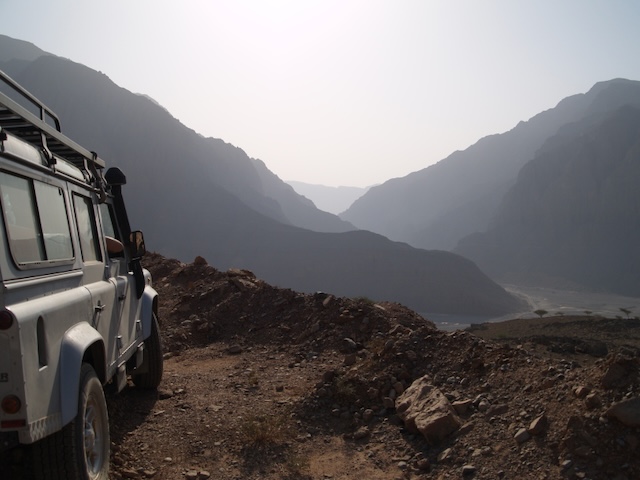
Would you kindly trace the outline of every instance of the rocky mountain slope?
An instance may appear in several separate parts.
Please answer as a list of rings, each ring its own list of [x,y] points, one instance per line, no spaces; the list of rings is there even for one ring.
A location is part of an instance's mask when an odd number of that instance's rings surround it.
[[[326,294],[307,295],[271,286],[245,270],[217,271],[200,258],[191,265],[150,254],[145,260],[160,294],[160,318],[166,355],[164,380],[158,392],[140,391],[133,387],[108,398],[112,435],[112,479],[296,479],[301,480],[366,478],[376,480],[472,478],[631,480],[640,477],[640,322],[631,319],[545,318],[493,332],[494,323],[476,328],[475,333],[438,331],[428,320],[397,304],[348,299]],[[28,478],[28,451],[20,450],[0,459],[3,478]]]
[[[223,190],[231,194],[235,203],[239,202],[275,221],[316,231],[337,232],[355,230],[353,226],[333,215],[321,211],[267,169],[262,161],[248,157],[242,149],[215,138],[205,138],[181,123],[159,104],[145,95],[135,94],[114,84],[107,76],[82,65],[40,50],[40,56],[34,56],[37,47],[0,35],[0,67],[54,110],[61,119],[64,133],[100,152],[101,156],[109,161],[109,166],[117,166],[123,169],[136,186],[149,186],[149,182],[155,182],[173,200],[174,192],[188,200],[195,189]],[[140,195],[133,191],[131,195],[136,201]]]
[[[470,236],[462,240],[455,251],[471,259],[495,278],[508,279],[513,282],[551,282],[555,278],[596,289],[632,296],[640,295],[640,228],[636,220],[640,215],[640,195],[634,183],[640,175],[640,108],[626,106],[610,114],[597,117],[591,116],[552,137],[533,159],[522,168],[515,184],[506,195],[487,231]]]

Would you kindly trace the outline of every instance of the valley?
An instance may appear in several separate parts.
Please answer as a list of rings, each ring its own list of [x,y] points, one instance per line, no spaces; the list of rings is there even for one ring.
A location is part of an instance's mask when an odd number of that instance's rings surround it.
[[[546,310],[549,316],[583,316],[588,311],[589,315],[613,318],[627,316],[620,308],[631,310],[631,317],[637,316],[640,312],[640,298],[607,293],[596,293],[583,290],[571,290],[559,288],[523,286],[504,284],[502,286],[510,293],[528,303],[529,308],[501,316],[437,314],[423,313],[424,316],[434,322],[438,328],[447,331],[467,328],[471,325],[487,322],[500,322],[513,319],[535,319],[540,317],[533,312],[537,310]]]

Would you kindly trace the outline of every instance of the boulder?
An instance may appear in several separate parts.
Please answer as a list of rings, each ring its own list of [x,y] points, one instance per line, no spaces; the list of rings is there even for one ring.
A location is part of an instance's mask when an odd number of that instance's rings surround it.
[[[429,376],[424,376],[413,383],[396,401],[396,412],[404,422],[405,426],[410,432],[422,434],[431,445],[437,444],[460,428],[462,422],[443,393],[431,383]]]
[[[639,378],[640,366],[640,359],[629,357],[622,355],[617,355],[610,360],[606,371],[601,379],[601,384],[604,389],[623,388],[637,382]]]
[[[607,416],[615,418],[625,425],[631,427],[640,427],[640,397],[636,397],[634,398],[626,399],[611,406],[606,412]]]

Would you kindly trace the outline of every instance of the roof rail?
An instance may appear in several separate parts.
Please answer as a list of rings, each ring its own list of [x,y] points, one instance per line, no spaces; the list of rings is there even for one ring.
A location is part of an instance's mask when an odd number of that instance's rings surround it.
[[[4,72],[0,69],[0,80],[14,92],[37,108],[40,113],[40,118],[26,108],[15,101],[6,94],[0,90],[0,130],[8,132],[26,141],[43,149],[51,165],[55,164],[55,158],[52,154],[58,155],[81,169],[93,172],[98,168],[103,169],[106,163],[94,153],[81,146],[61,133],[60,122],[56,114],[33,95],[21,86]],[[55,122],[55,128],[46,121],[48,116]]]

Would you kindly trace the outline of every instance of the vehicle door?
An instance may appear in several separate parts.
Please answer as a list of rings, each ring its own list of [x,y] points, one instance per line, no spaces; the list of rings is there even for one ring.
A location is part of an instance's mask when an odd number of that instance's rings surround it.
[[[125,247],[123,239],[117,227],[114,208],[109,198],[106,203],[100,204],[100,211],[102,223],[102,231],[107,253],[107,273],[108,279],[115,287],[117,298],[116,313],[118,328],[117,327],[118,355],[125,355],[125,359],[129,358],[132,349],[136,348],[142,335],[141,312],[141,305],[135,293],[135,279],[129,268],[129,253]]]
[[[111,367],[117,359],[118,353],[118,330],[117,326],[119,315],[117,290],[114,284],[105,278],[108,260],[103,249],[98,221],[98,213],[95,198],[95,194],[76,187],[71,194],[77,228],[83,267],[84,286],[90,292],[93,308],[93,315],[92,322],[93,326],[101,335],[104,341],[107,366]],[[113,367],[108,370],[113,373]]]

